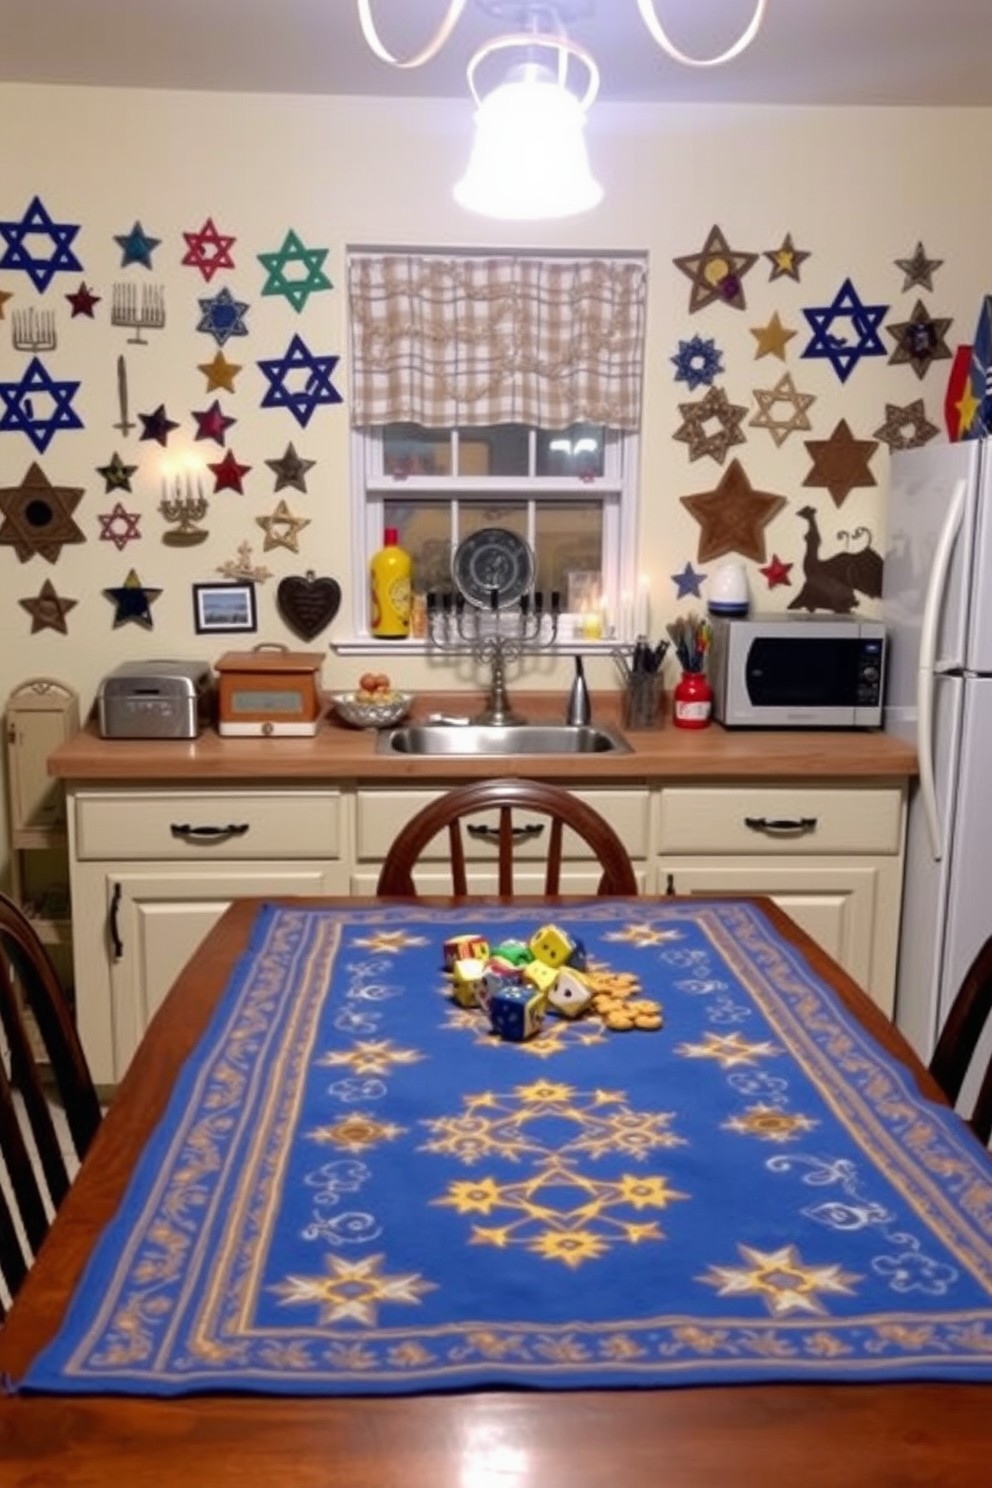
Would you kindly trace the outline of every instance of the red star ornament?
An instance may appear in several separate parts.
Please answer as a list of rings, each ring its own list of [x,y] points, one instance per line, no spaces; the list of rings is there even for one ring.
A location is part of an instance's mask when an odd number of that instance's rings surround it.
[[[212,218],[208,217],[199,232],[182,232],[188,248],[181,261],[182,265],[196,267],[201,273],[205,281],[209,283],[216,272],[221,269],[231,269],[235,267],[230,251],[236,240],[234,236],[219,234]]]
[[[113,542],[118,551],[122,551],[129,541],[140,539],[141,535],[139,528],[140,513],[128,513],[121,502],[117,502],[110,513],[97,515],[101,527],[100,539]]]
[[[93,293],[88,287],[82,280],[77,291],[64,295],[72,310],[71,319],[81,315],[93,319],[95,305],[101,302],[101,297]]]
[[[739,460],[735,459],[712,490],[679,497],[680,501],[701,526],[697,559],[698,563],[705,563],[728,553],[735,552],[760,564],[766,563],[764,528],[787,503],[785,496],[754,489]]]
[[[774,552],[771,561],[759,570],[766,579],[769,590],[783,585],[791,586],[790,572],[794,564],[783,562]]]
[[[214,494],[224,490],[232,490],[243,495],[243,478],[250,470],[252,466],[239,464],[233,450],[228,450],[222,461],[207,464],[215,479]]]
[[[224,415],[219,402],[216,398],[208,409],[192,412],[197,424],[197,431],[194,437],[197,441],[205,439],[212,440],[223,447],[226,443],[226,430],[237,421],[234,417]]]

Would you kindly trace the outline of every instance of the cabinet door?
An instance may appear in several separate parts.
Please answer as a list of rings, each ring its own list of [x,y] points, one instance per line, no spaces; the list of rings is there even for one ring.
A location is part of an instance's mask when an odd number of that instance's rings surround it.
[[[296,863],[243,867],[228,863],[192,874],[189,869],[138,868],[120,865],[119,871],[104,870],[108,923],[120,944],[111,944],[110,991],[113,1054],[111,1081],[121,1079],[148,1023],[184,965],[193,957],[203,938],[234,898],[253,896],[309,896],[346,892],[339,864]]]
[[[766,858],[671,858],[659,860],[659,891],[691,896],[767,894],[862,986],[890,1017],[894,1007],[894,947],[898,914],[899,864],[890,858],[852,858],[843,862],[783,857],[777,860]]]

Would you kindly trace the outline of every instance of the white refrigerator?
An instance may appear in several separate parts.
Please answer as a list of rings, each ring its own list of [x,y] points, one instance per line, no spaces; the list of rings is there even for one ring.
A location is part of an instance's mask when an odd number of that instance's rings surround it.
[[[992,930],[992,441],[976,440],[897,452],[893,454],[881,609],[888,639],[884,726],[917,746],[920,773],[911,793],[897,986],[896,1023],[926,1062],[957,989],[975,953]]]

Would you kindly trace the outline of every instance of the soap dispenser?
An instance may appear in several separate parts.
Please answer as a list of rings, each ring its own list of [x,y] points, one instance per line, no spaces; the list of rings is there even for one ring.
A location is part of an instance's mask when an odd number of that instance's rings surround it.
[[[589,695],[585,680],[583,660],[578,654],[575,658],[575,675],[570,689],[566,713],[566,722],[570,727],[590,724],[591,708]]]

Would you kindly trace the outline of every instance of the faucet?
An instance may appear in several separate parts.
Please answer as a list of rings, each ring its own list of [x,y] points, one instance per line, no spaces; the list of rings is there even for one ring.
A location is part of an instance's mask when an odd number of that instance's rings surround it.
[[[584,674],[584,666],[582,656],[575,655],[575,674],[569,694],[566,710],[566,724],[573,727],[588,725],[591,718],[591,705]]]

